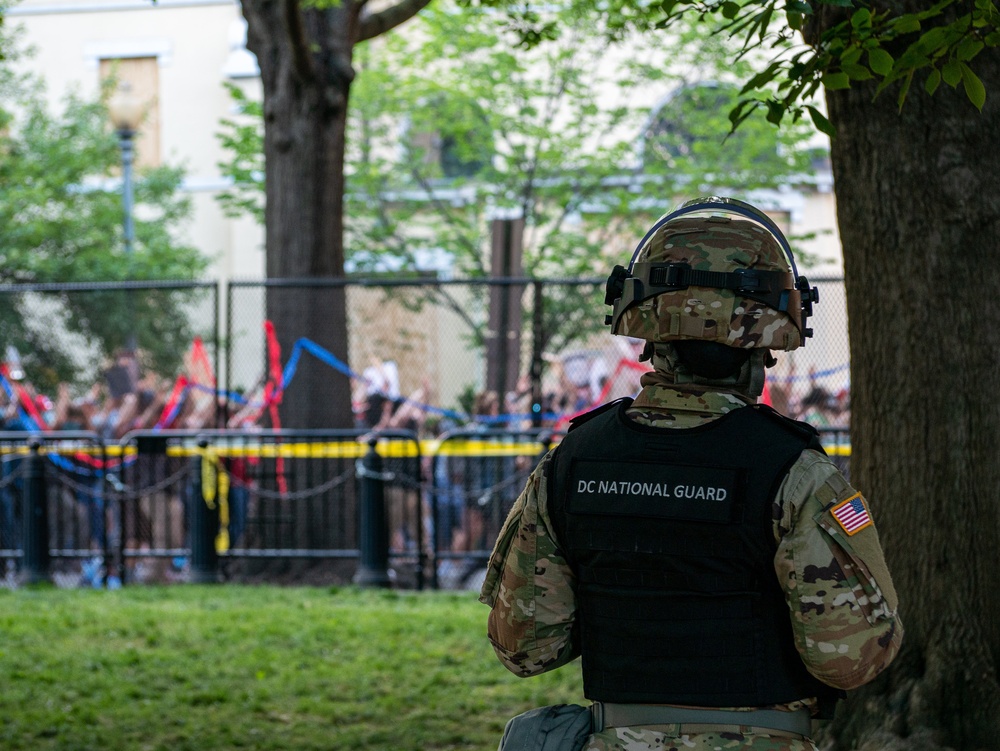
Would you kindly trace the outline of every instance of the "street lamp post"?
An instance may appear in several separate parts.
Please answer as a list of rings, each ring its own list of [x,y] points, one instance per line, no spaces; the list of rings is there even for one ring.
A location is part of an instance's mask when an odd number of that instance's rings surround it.
[[[131,87],[127,82],[123,82],[109,102],[109,113],[118,138],[122,161],[122,183],[124,219],[123,224],[126,261],[131,277],[132,256],[134,249],[135,235],[134,231],[132,170],[134,158],[134,138],[142,117],[141,104],[131,91]],[[134,330],[133,300],[130,292],[128,297],[130,326],[133,327],[129,334],[126,345],[128,350],[134,352],[136,348],[136,340]]]

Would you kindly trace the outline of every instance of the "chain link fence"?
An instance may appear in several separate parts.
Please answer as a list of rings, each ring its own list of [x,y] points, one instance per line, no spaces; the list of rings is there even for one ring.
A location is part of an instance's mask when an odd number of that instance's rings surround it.
[[[6,354],[0,368],[4,420],[0,448],[0,584],[12,586],[26,577],[26,497],[34,482],[45,486],[45,551],[52,579],[66,586],[193,580],[192,541],[202,533],[196,514],[208,497],[225,498],[225,541],[218,561],[225,579],[244,581],[348,581],[359,561],[359,490],[365,478],[366,435],[378,431],[391,571],[402,586],[473,587],[506,514],[542,451],[564,431],[570,417],[601,403],[637,392],[646,365],[636,361],[643,342],[607,335],[603,279],[498,279],[477,281],[417,278],[201,283],[0,286],[0,333]],[[812,325],[816,336],[769,371],[765,398],[781,412],[816,425],[834,461],[849,470],[850,390],[846,308],[842,280],[823,279]],[[295,397],[317,414],[328,401],[346,397],[353,414],[350,430],[306,429],[282,417]],[[345,314],[347,340],[329,337],[338,306]]]
[[[455,427],[457,423],[493,424],[551,426],[582,410],[638,390],[640,374],[649,368],[636,362],[643,343],[609,335],[604,325],[604,280],[493,279],[475,282],[413,279],[357,282],[332,280],[296,287],[294,281],[231,283],[227,295],[225,387],[232,400],[228,413],[235,413],[247,399],[259,398],[270,374],[268,321],[277,329],[283,322],[268,319],[269,294],[308,294],[310,307],[321,312],[338,304],[338,295],[345,296],[349,338],[341,357],[303,337],[285,337],[293,351],[282,351],[283,362],[317,360],[329,375],[324,387],[329,393],[350,390],[357,425],[375,426],[407,399],[435,429]],[[845,298],[841,279],[816,279],[821,301],[811,322],[816,336],[797,352],[778,354],[779,364],[769,372],[766,400],[786,414],[825,427],[847,427],[850,413],[849,352]],[[494,415],[475,415],[478,398],[490,394],[497,402]],[[286,393],[295,390],[296,367],[284,367]],[[385,400],[397,403],[387,409]]]
[[[219,285],[208,282],[0,286],[0,342],[5,348],[3,380],[7,430],[53,421],[116,438],[131,427],[223,427],[226,423],[292,427],[326,427],[281,420],[284,406],[307,390],[324,389],[313,398],[349,393],[357,426],[372,426],[408,398],[435,431],[460,426],[476,409],[476,397],[491,393],[498,399],[494,415],[476,415],[475,423],[544,426],[612,398],[634,393],[645,367],[636,362],[641,342],[609,335],[604,325],[604,282],[599,279],[528,279],[451,280],[447,279],[257,280]],[[846,307],[842,279],[815,280],[821,296],[812,323],[816,336],[795,353],[779,353],[779,364],[769,372],[767,399],[780,411],[826,428],[849,425],[850,394]],[[99,408],[132,393],[137,414],[150,424],[95,425],[114,410]],[[66,414],[55,415],[61,385],[73,393]],[[343,309],[347,321],[339,330],[321,324],[336,310]],[[319,373],[317,381],[300,374],[308,367]],[[326,341],[311,340],[313,331],[322,331]],[[23,415],[11,404],[21,400]]]

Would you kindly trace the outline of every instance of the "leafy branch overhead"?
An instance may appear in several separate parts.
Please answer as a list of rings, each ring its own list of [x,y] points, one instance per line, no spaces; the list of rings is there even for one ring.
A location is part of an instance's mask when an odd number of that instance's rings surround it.
[[[738,42],[740,58],[765,59],[758,72],[744,83],[741,102],[729,113],[734,131],[754,112],[760,111],[775,125],[790,117],[794,122],[807,114],[820,130],[833,136],[833,124],[811,103],[822,89],[841,90],[862,82],[876,82],[876,97],[893,85],[901,109],[916,79],[930,95],[943,83],[956,89],[960,84],[971,103],[981,111],[987,92],[975,69],[975,58],[985,49],[1000,45],[999,12],[993,0],[942,0],[925,8],[917,3],[877,3],[860,0],[666,0],[648,5],[640,0],[615,0],[596,9],[591,0],[580,0],[580,10],[600,14],[608,34],[621,34],[630,29],[647,30],[672,28],[682,19],[707,25],[715,32]],[[522,42],[529,44],[558,35],[559,29],[518,9],[508,9],[508,23],[521,32]],[[470,5],[507,6],[507,0],[463,0]],[[834,23],[815,23],[819,13],[836,14]]]
[[[919,12],[897,14],[846,0],[830,0],[824,4],[843,9],[843,19],[828,28],[808,46],[801,45],[772,60],[767,67],[747,82],[742,91],[747,97],[731,115],[734,128],[757,107],[766,107],[768,121],[779,123],[787,113],[797,118],[805,108],[820,129],[832,135],[832,126],[814,106],[801,104],[817,93],[821,85],[830,90],[847,89],[855,82],[877,80],[876,97],[893,84],[900,83],[896,100],[902,108],[916,75],[925,75],[925,88],[931,95],[942,81],[955,88],[960,82],[970,101],[981,110],[985,101],[985,88],[969,63],[987,46],[998,46],[997,9],[991,0],[976,0],[974,7],[958,14],[959,0],[945,0]],[[687,6],[696,6],[700,16],[716,11],[723,17],[722,32],[741,38],[743,55],[757,47],[769,48],[792,43],[793,32],[802,32],[808,40],[814,5],[797,0],[784,5],[783,18],[777,17],[775,3],[738,5],[727,1],[714,11],[702,4],[680,0],[670,9],[666,24]]]

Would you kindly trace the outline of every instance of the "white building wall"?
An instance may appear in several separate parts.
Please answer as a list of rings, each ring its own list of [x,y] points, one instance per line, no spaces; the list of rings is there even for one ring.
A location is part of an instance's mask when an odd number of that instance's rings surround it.
[[[250,219],[227,219],[214,197],[224,185],[217,163],[224,157],[216,136],[223,118],[232,116],[231,100],[223,85],[229,78],[223,69],[231,59],[231,40],[242,21],[238,5],[230,0],[159,0],[156,4],[131,0],[25,0],[8,11],[7,24],[23,26],[26,42],[34,48],[34,55],[22,63],[45,79],[50,106],[56,109],[69,91],[93,97],[99,89],[99,60],[110,58],[156,57],[158,63],[160,163],[184,167],[186,174],[186,188],[191,191],[194,210],[192,220],[183,232],[183,239],[201,250],[213,263],[206,273],[209,278],[263,277],[263,231]],[[259,91],[259,80],[243,83]]]

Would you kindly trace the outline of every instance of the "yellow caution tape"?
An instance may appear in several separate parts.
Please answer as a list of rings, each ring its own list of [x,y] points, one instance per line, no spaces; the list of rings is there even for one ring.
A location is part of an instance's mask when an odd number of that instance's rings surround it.
[[[215,541],[216,552],[220,554],[227,552],[230,544],[228,527],[229,523],[229,512],[228,497],[230,482],[229,476],[219,457],[218,452],[213,448],[207,447],[203,449],[198,446],[197,453],[201,455],[202,495],[207,507],[214,510],[216,506],[216,496],[218,499],[220,528]]]
[[[380,439],[376,448],[379,455],[385,458],[410,458],[418,456],[483,457],[538,456],[545,448],[541,442],[503,442],[480,439],[470,440],[432,440]],[[350,440],[311,442],[296,441],[284,443],[246,445],[240,446],[228,445],[213,447],[213,456],[231,458],[249,458],[354,459],[361,458],[368,453],[369,447],[367,443]],[[43,446],[40,453],[70,456],[76,454],[101,455],[98,447],[73,447]],[[202,450],[195,446],[177,444],[166,447],[166,455],[173,457],[188,457],[202,454]],[[138,453],[134,444],[123,446],[109,445],[104,453],[108,457],[134,457]],[[851,446],[847,444],[826,445],[826,453],[831,456],[851,457]],[[25,455],[30,453],[26,446],[0,446],[0,455]]]

